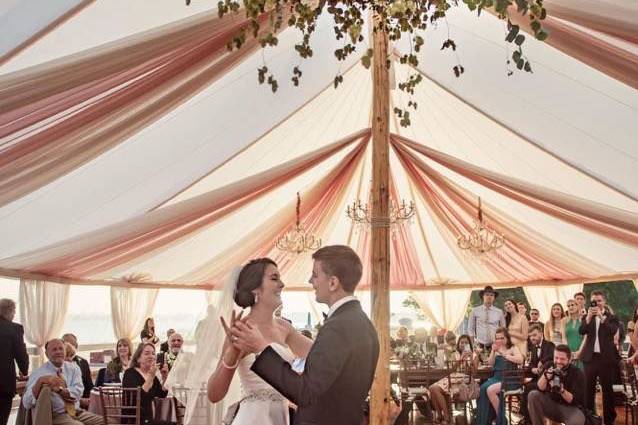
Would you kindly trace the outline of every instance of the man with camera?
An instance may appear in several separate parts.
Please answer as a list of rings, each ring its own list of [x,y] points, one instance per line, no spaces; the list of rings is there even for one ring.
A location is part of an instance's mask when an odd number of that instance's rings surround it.
[[[532,425],[542,425],[544,418],[567,425],[584,425],[585,417],[580,407],[583,403],[584,395],[585,378],[583,372],[571,364],[571,351],[567,345],[561,344],[554,348],[553,362],[548,362],[544,365],[542,373],[537,383],[537,390],[531,391],[528,397],[528,405]]]
[[[621,357],[615,344],[614,339],[620,328],[620,322],[617,317],[613,315],[606,303],[607,302],[605,293],[601,291],[593,291],[590,298],[591,302],[586,314],[581,321],[579,333],[586,336],[585,344],[581,350],[580,358],[583,362],[586,380],[585,407],[589,410],[594,411],[596,386],[597,379],[599,379],[602,391],[604,424],[613,425],[616,417],[614,406],[613,382],[619,373],[619,365]]]

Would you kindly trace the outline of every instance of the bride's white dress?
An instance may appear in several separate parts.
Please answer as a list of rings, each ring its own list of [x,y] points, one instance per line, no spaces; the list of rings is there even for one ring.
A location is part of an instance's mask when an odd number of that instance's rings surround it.
[[[256,424],[265,425],[289,425],[288,401],[278,392],[250,369],[255,359],[255,354],[250,354],[242,359],[237,369],[242,389],[242,400],[236,416],[231,425],[252,425]],[[278,343],[274,343],[270,345],[284,360],[292,364],[294,356],[288,348]]]

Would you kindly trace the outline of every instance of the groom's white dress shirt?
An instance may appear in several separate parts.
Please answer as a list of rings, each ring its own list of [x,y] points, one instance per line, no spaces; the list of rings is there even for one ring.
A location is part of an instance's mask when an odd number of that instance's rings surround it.
[[[335,302],[330,308],[328,312],[327,317],[328,318],[340,307],[345,304],[351,301],[357,301],[357,298],[354,296],[346,296]]]

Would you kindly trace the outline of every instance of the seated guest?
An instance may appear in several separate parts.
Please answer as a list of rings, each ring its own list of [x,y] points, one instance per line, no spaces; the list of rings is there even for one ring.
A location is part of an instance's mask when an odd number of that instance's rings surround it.
[[[542,374],[537,383],[538,389],[531,392],[528,397],[529,411],[532,425],[542,425],[545,418],[567,425],[585,425],[585,417],[580,408],[584,401],[584,391],[586,383],[584,374],[580,369],[571,365],[571,351],[567,345],[558,345],[554,351],[553,362],[548,362],[544,365]]]
[[[160,348],[160,352],[168,352],[169,350],[169,340],[172,334],[176,333],[175,329],[171,328],[169,330],[168,328],[166,335],[167,335],[167,339],[166,341],[161,343]]]
[[[157,425],[170,424],[170,422],[159,421],[155,421],[153,417],[153,400],[155,397],[162,398],[166,397],[168,391],[163,388],[163,384],[166,380],[168,373],[168,367],[163,364],[160,370],[162,378],[162,382],[157,378],[156,374],[158,367],[156,360],[154,343],[146,342],[140,344],[131,359],[130,366],[124,373],[122,383],[122,387],[127,388],[141,388],[141,424],[145,424]],[[132,404],[136,400],[130,400]],[[133,420],[128,423],[134,423]]]
[[[530,369],[531,381],[527,383],[524,388],[524,393],[520,404],[521,414],[526,422],[529,423],[529,413],[527,407],[527,400],[529,393],[537,388],[536,384],[541,375],[543,369],[543,365],[553,359],[555,345],[551,342],[544,339],[544,335],[541,327],[537,325],[533,325],[530,329],[529,335],[530,343],[529,347],[530,359]]]
[[[155,333],[154,319],[150,317],[146,319],[143,330],[141,331],[140,336],[142,342],[149,342],[155,345],[159,342],[159,339]]]
[[[493,376],[481,385],[479,398],[477,404],[477,414],[476,425],[487,425],[491,424],[493,419],[496,419],[496,425],[502,425],[506,424],[505,411],[504,403],[501,399],[501,391],[503,375],[503,371],[513,369],[518,365],[522,365],[524,361],[524,357],[513,344],[509,335],[507,328],[501,327],[496,330],[494,340],[488,360],[488,364],[493,367]]]
[[[121,383],[121,376],[128,367],[131,355],[132,355],[132,342],[127,338],[121,338],[116,345],[116,357],[109,362],[106,368],[100,369],[96,382],[96,386],[99,387],[103,386],[108,383]]]
[[[429,387],[431,396],[431,402],[434,410],[439,417],[443,419],[443,423],[451,423],[452,419],[451,411],[447,402],[447,398],[453,393],[458,392],[458,386],[468,378],[467,374],[459,372],[453,372],[448,380],[448,377],[443,378]],[[474,352],[469,335],[461,335],[456,344],[453,361],[465,361],[475,370],[478,366],[478,357]],[[450,389],[450,382],[452,386]]]
[[[48,361],[31,373],[22,400],[23,406],[27,409],[35,408],[37,404],[45,403],[50,404],[52,411],[52,418],[53,424],[74,425],[94,425],[103,424],[103,418],[99,416],[80,409],[79,402],[84,390],[80,370],[76,363],[65,361],[66,354],[64,343],[61,339],[53,339],[46,343],[45,348]]]
[[[422,358],[422,354],[418,345],[409,338],[408,334],[408,330],[405,326],[401,326],[397,332],[397,338],[391,344],[395,358],[408,361],[411,360],[418,360]]]
[[[67,360],[77,364],[81,371],[82,375],[82,380],[84,388],[82,398],[88,399],[90,395],[90,392],[93,387],[93,383],[90,369],[88,361],[76,354],[78,347],[78,343],[77,339],[75,335],[70,333],[62,335],[62,340],[66,343],[70,344],[74,348],[74,352],[72,356]]]
[[[178,333],[174,332],[169,338],[168,342],[169,346],[168,352],[158,354],[157,363],[161,365],[166,363],[170,372],[181,350],[183,343],[183,337]]]

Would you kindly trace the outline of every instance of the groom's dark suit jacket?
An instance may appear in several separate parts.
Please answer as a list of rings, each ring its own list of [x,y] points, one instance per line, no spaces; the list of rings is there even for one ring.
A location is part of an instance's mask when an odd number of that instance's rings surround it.
[[[363,417],[363,405],[371,386],[379,354],[379,345],[376,332],[371,322],[362,310],[359,301],[350,301],[338,308],[326,321],[318,333],[316,340],[307,357],[303,374],[299,375],[269,346],[257,358],[251,369],[287,398],[298,406],[294,419],[294,425],[361,425]]]

